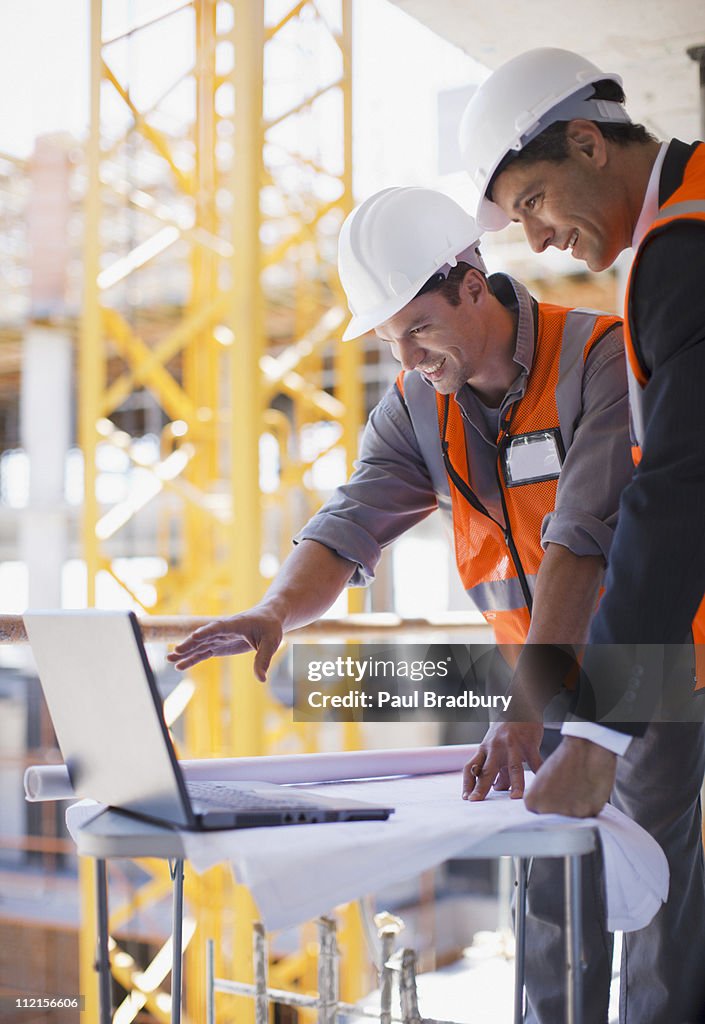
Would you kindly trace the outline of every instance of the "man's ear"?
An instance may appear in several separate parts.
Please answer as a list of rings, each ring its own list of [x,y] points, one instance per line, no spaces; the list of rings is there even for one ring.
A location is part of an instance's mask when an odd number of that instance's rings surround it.
[[[596,123],[583,119],[574,119],[568,123],[566,130],[566,137],[569,147],[574,154],[588,159],[599,169],[607,163],[607,151],[606,140]]]
[[[461,288],[467,295],[473,303],[477,303],[482,297],[488,293],[486,280],[483,274],[475,268],[470,268],[466,273],[461,284]]]

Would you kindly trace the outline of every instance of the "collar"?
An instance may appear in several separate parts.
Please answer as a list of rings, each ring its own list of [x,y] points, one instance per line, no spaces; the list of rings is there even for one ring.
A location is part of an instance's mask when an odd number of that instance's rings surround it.
[[[664,160],[669,146],[664,141],[660,147],[650,175],[641,210],[635,226],[631,244],[633,251],[637,249],[647,232],[650,226],[657,217],[659,206],[659,184]]]
[[[536,303],[525,286],[507,274],[499,273],[491,275],[489,279],[496,297],[507,308],[517,316],[516,343],[513,359],[527,374],[530,370],[533,362],[536,328]]]
[[[659,186],[659,207],[663,207],[666,203],[682,184],[690,160],[702,143],[697,141],[691,144],[684,143],[677,139],[673,139],[668,146],[662,169]]]

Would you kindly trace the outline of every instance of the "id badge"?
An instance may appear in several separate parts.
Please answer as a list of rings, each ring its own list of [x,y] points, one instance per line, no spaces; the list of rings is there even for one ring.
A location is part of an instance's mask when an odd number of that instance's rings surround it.
[[[509,437],[502,450],[502,460],[505,483],[509,487],[559,478],[564,456],[564,450],[559,430],[554,428]]]

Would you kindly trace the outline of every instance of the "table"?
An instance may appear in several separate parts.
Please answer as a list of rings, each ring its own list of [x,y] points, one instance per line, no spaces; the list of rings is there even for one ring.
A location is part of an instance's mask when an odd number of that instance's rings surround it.
[[[511,855],[518,861],[514,1022],[518,1024],[523,1020],[527,861],[533,857],[562,858],[565,867],[566,967],[568,982],[568,1024],[582,1024],[581,935],[582,931],[581,858],[596,849],[597,837],[595,825],[573,820],[547,824],[537,817],[537,829],[531,830],[511,828],[487,837],[454,856],[469,859],[484,859]],[[172,908],[173,929],[172,990],[171,1024],[179,1024],[181,1017],[181,987],[184,845],[184,834],[178,830],[152,824],[114,810],[103,810],[74,830],[78,854],[95,858],[97,863],[98,963],[101,1015],[100,1024],[111,1024],[110,969],[108,954],[108,911],[105,861],[115,858],[157,857],[172,860],[173,897]]]

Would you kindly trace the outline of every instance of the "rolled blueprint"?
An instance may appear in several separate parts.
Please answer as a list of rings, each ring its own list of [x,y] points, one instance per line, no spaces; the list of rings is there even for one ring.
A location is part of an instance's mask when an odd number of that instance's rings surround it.
[[[179,762],[186,780],[213,781],[259,781],[277,783],[316,783],[410,775],[423,775],[459,771],[476,751],[475,744],[432,747],[286,755],[238,758],[185,760]],[[75,798],[66,765],[29,766],[24,775],[25,796],[29,802]]]
[[[70,780],[68,770],[64,764],[57,765],[45,765],[31,766],[26,769],[24,776],[25,799],[31,802],[50,800],[76,799]]]

